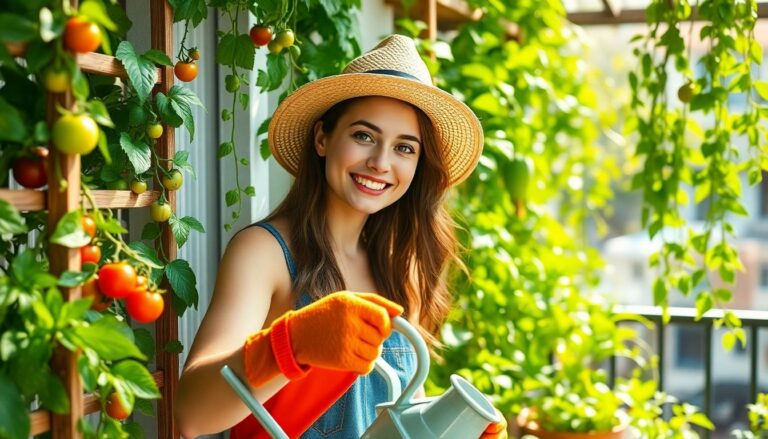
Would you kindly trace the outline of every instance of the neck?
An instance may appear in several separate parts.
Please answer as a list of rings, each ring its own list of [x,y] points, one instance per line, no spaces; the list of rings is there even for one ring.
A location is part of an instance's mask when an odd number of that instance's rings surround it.
[[[344,209],[329,200],[326,207],[326,224],[333,250],[337,257],[341,256],[349,258],[354,258],[359,255],[360,247],[360,237],[368,215],[351,209]]]

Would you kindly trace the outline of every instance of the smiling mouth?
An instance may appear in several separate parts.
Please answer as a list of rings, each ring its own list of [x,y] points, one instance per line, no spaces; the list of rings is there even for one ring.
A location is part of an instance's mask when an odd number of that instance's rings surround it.
[[[358,175],[352,173],[352,177],[356,184],[362,189],[367,189],[367,191],[377,192],[381,192],[393,185],[388,183],[377,181],[372,180],[368,178]]]

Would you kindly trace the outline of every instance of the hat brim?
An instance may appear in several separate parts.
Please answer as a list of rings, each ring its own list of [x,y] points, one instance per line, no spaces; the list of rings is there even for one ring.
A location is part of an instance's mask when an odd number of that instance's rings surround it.
[[[449,176],[449,187],[466,179],[475,167],[481,155],[483,146],[483,132],[479,121],[471,109],[452,95],[436,87],[413,80],[385,74],[359,73],[348,73],[319,79],[304,85],[283,100],[275,112],[268,129],[268,140],[270,149],[277,162],[295,176],[302,156],[302,151],[307,145],[314,123],[334,104],[351,98],[367,96],[380,96],[389,97],[409,103],[422,110],[430,119],[434,127],[438,146],[443,152]]]

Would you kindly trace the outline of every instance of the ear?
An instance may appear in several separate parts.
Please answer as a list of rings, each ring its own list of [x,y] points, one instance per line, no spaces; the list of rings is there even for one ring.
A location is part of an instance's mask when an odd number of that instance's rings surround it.
[[[326,149],[326,136],[322,129],[322,121],[317,121],[313,128],[314,132],[313,139],[314,139],[313,143],[318,156],[325,157],[327,152]]]

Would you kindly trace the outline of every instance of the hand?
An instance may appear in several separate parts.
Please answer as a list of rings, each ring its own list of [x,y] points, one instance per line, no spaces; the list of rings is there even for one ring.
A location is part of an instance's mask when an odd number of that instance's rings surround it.
[[[497,423],[493,423],[488,426],[479,439],[508,439],[507,428],[507,422],[505,417],[496,408],[496,412],[501,421]]]
[[[374,361],[380,356],[382,344],[391,333],[391,318],[402,313],[403,307],[376,294],[341,291],[329,295],[301,309],[294,311],[287,317],[292,349],[296,360],[300,364],[314,366],[330,369],[351,371],[360,374],[367,374],[373,369]]]

